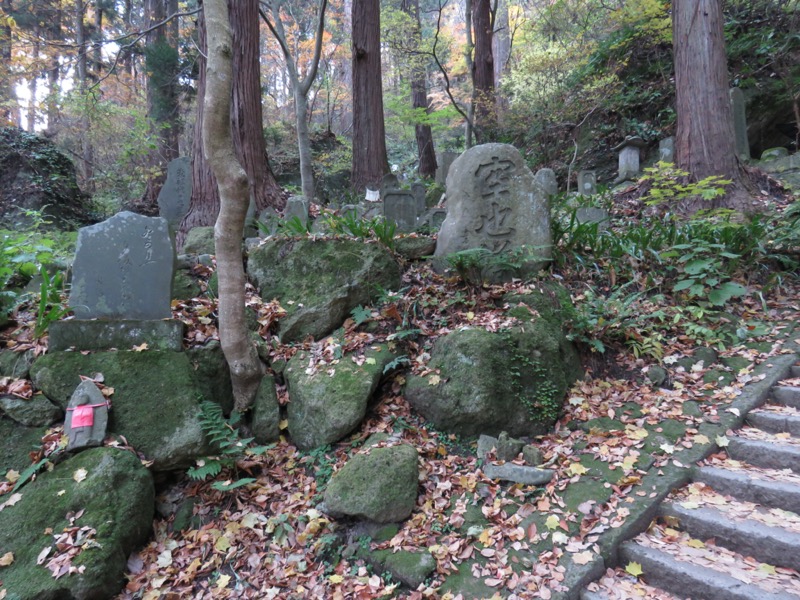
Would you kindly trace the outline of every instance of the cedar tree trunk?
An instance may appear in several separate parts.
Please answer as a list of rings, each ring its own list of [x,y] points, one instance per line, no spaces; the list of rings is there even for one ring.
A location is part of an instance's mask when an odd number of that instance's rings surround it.
[[[473,88],[475,112],[475,134],[479,143],[485,143],[493,135],[496,119],[494,92],[494,65],[492,45],[493,31],[491,0],[472,0],[472,19],[475,42],[472,69]]]
[[[207,30],[206,88],[204,99],[203,147],[208,162],[216,178],[220,200],[220,211],[215,226],[215,239],[217,266],[219,281],[219,326],[220,342],[231,372],[235,408],[242,412],[251,406],[263,375],[263,369],[254,346],[250,343],[245,321],[245,276],[242,259],[241,243],[250,196],[249,178],[237,157],[231,130],[232,55],[234,51],[226,0],[206,0],[204,7]]]
[[[382,95],[380,34],[380,0],[353,0],[352,7],[353,147],[351,187],[354,191],[361,192],[368,186],[373,189],[378,189],[382,178],[389,171],[386,147]]]

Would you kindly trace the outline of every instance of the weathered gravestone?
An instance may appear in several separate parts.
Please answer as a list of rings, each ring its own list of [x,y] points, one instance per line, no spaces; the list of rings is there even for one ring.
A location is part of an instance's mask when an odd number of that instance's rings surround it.
[[[462,154],[452,165],[447,180],[447,214],[438,237],[435,257],[442,257],[464,250],[483,247],[495,253],[526,247],[532,254],[522,270],[527,273],[538,269],[551,255],[550,209],[547,196],[517,149],[507,144],[486,144],[474,147]]]
[[[586,196],[597,194],[597,183],[595,171],[587,170],[583,170],[578,173],[578,194]]]
[[[191,160],[187,157],[181,157],[170,162],[168,166],[167,177],[158,197],[159,215],[167,220],[172,229],[176,229],[189,210],[192,188]]]
[[[391,191],[387,191],[383,197],[383,207],[384,215],[387,221],[396,223],[397,232],[410,232],[416,229],[418,217],[420,213],[418,200],[411,192],[397,189]]]
[[[92,380],[84,380],[78,385],[69,402],[66,412],[65,431],[68,437],[67,451],[73,451],[102,445],[105,438],[108,426],[108,401]]]
[[[547,196],[551,197],[557,194],[558,190],[557,179],[554,170],[547,168],[543,168],[536,172],[535,176]]]
[[[748,137],[746,115],[746,104],[744,94],[740,88],[736,87],[729,90],[729,97],[732,113],[735,138],[735,146],[738,157],[743,160],[748,160],[751,158]]]
[[[287,201],[285,213],[285,217],[287,221],[291,220],[296,217],[304,227],[306,226],[308,221],[309,205],[308,200],[303,196],[291,196]]]
[[[437,185],[445,186],[449,170],[453,162],[458,158],[459,154],[455,152],[444,152],[437,156],[437,165],[438,165],[435,176],[435,181]]]
[[[380,190],[381,198],[383,198],[386,193],[399,189],[401,187],[397,176],[392,173],[388,173],[384,175],[381,181]]]
[[[77,318],[137,319],[154,320],[170,317],[171,288],[175,262],[175,250],[169,234],[167,221],[163,218],[147,217],[129,212],[122,212],[101,223],[79,229],[73,271],[73,280],[69,303]]]
[[[635,136],[627,138],[613,149],[619,152],[618,163],[618,176],[615,182],[617,183],[631,179],[637,178],[640,172],[640,152],[642,148],[646,147],[646,142],[640,137]]]
[[[427,190],[424,184],[418,182],[411,185],[411,193],[415,198],[417,202],[417,214],[419,215],[423,213],[426,209],[426,196]]]
[[[609,225],[609,219],[610,219],[608,211],[602,208],[594,207],[582,207],[577,209],[575,216],[576,221],[580,224],[591,223],[597,223],[599,232],[607,230]]]
[[[664,139],[659,142],[659,161],[666,163],[674,163],[675,150],[674,145],[674,137],[669,137]]]

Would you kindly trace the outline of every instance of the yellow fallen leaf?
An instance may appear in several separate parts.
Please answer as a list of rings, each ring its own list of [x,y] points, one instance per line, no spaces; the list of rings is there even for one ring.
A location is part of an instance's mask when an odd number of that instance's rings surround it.
[[[331,583],[336,584],[342,583],[344,579],[342,575],[336,574],[332,574],[334,575],[330,575],[328,579]]]
[[[365,361],[367,365],[375,365],[376,363],[376,359],[372,357],[368,357]]]
[[[13,506],[20,501],[22,497],[21,493],[15,493],[10,496],[8,500],[0,504],[0,512],[5,508]]]
[[[706,436],[702,434],[698,434],[693,437],[693,439],[694,443],[701,444],[706,444],[710,442],[709,438]]]
[[[494,544],[493,540],[491,536],[491,531],[488,529],[484,529],[478,537],[478,541],[485,546],[490,546]]]
[[[700,549],[705,548],[705,543],[702,541],[698,539],[692,538],[687,543],[687,545],[691,547]]]
[[[230,581],[231,577],[230,575],[226,575],[222,574],[224,575],[220,575],[217,581],[216,586],[219,590],[225,589]]]
[[[73,476],[73,480],[78,483],[79,483],[85,480],[88,474],[87,470],[83,468],[79,468],[74,472]]]
[[[763,563],[762,563],[758,566],[759,570],[770,575],[777,575],[776,570],[774,566],[769,564]]]
[[[722,448],[727,447],[729,444],[729,439],[725,436],[716,436],[715,441],[718,446]]]
[[[572,558],[573,562],[579,565],[585,565],[589,563],[592,559],[594,555],[591,551],[586,550],[582,552],[574,554]]]
[[[12,564],[14,560],[14,556],[12,552],[8,552],[0,557],[0,567],[8,566]]]
[[[551,530],[555,530],[559,525],[560,519],[555,515],[550,515],[547,519],[545,523],[546,527]]]
[[[148,344],[145,342],[141,343],[143,344],[133,346],[133,351],[137,352],[141,352],[148,349]]]
[[[231,542],[227,537],[221,536],[217,540],[214,546],[217,551],[222,552],[226,552],[231,546]]]
[[[288,419],[284,419],[279,422],[279,429],[287,429],[288,427]]]
[[[582,464],[578,462],[574,462],[568,467],[567,472],[572,476],[578,475],[582,475],[588,472],[588,469]]]
[[[643,574],[643,572],[641,564],[636,562],[629,562],[627,566],[625,567],[625,571],[629,574],[635,577],[638,577]]]
[[[438,385],[441,381],[440,375],[434,374],[429,377],[429,385],[434,386]]]
[[[474,320],[475,316],[474,312],[470,311],[466,313],[466,316],[467,320],[471,321]]]
[[[3,589],[0,589],[0,600],[4,600],[6,598],[7,594],[7,590]]]
[[[6,474],[6,480],[11,483],[15,483],[19,480],[20,474],[19,472],[12,469],[10,469]]]

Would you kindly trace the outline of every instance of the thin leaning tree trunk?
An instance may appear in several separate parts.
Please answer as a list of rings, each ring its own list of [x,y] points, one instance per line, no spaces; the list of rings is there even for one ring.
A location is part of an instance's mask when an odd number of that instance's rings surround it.
[[[249,202],[249,187],[247,174],[236,156],[230,122],[232,78],[232,38],[226,0],[206,0],[204,4],[207,32],[206,92],[204,102],[203,148],[208,162],[216,178],[220,197],[220,210],[215,226],[215,240],[219,289],[219,329],[221,345],[231,372],[235,408],[241,412],[247,410],[252,404],[264,372],[254,346],[250,343],[245,321],[245,276],[242,259],[241,244]]]

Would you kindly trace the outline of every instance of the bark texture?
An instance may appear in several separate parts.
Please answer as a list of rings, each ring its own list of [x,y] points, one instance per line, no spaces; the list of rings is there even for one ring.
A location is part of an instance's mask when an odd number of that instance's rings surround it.
[[[472,0],[472,20],[475,41],[474,50],[474,58],[472,66],[473,92],[473,102],[475,109],[474,125],[476,138],[479,143],[485,143],[490,140],[495,128],[496,116],[494,93],[494,64],[492,44],[493,30],[491,0]]]
[[[250,343],[245,321],[245,275],[242,260],[241,243],[249,201],[249,178],[237,157],[231,127],[232,56],[234,49],[226,0],[206,0],[204,6],[207,28],[207,48],[206,87],[204,101],[203,147],[209,164],[216,178],[221,205],[215,228],[215,239],[219,293],[219,324],[220,342],[231,372],[235,408],[243,412],[252,405],[264,371],[254,346]]]
[[[372,189],[378,189],[382,178],[389,171],[386,147],[382,93],[380,35],[380,0],[353,0],[352,9],[353,136],[352,189],[357,192],[361,192],[368,186]]]
[[[259,31],[258,0],[228,0],[233,40],[232,53],[233,72],[232,107],[230,116],[232,133],[236,155],[248,175],[249,197],[254,201],[257,213],[267,207],[281,208],[280,189],[275,180],[268,163],[265,141],[263,135],[259,59]],[[195,143],[192,154],[192,167],[193,189],[189,212],[182,222],[177,237],[177,242],[180,247],[189,229],[199,226],[209,226],[215,223],[220,207],[220,200],[214,176],[203,154],[201,144]],[[198,42],[203,51],[199,59],[200,77],[198,84],[198,109],[195,130],[195,140],[201,140],[205,113],[202,100],[206,92],[205,70],[206,38],[205,13],[198,18]]]
[[[677,129],[676,136],[676,164],[697,181],[716,174],[739,183],[740,173],[736,153],[732,114],[729,99],[729,83],[723,33],[723,21],[721,0],[674,0],[672,6],[676,94]],[[730,206],[730,200],[715,203]]]

